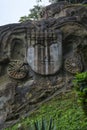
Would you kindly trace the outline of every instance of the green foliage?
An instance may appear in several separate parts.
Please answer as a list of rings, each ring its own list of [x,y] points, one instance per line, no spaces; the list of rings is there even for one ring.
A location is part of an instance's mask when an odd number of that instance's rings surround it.
[[[53,125],[56,126],[55,130],[87,130],[87,119],[84,115],[84,111],[83,113],[81,106],[80,106],[77,101],[77,97],[75,92],[69,92],[71,93],[63,94],[62,96],[62,94],[56,97],[45,103],[36,111],[32,112],[32,113],[29,117],[22,119],[24,118],[20,119],[20,120],[17,124],[11,127],[6,129],[7,130],[19,130],[18,128],[19,124],[21,125],[23,130],[32,130],[30,126],[31,126],[36,122],[38,121],[39,122],[38,125],[40,125],[40,128],[42,123],[42,118],[46,119],[46,126],[49,126],[49,120],[52,118]],[[47,128],[46,130],[48,130]]]
[[[23,22],[29,20],[38,20],[39,18],[39,14],[42,8],[42,6],[36,5],[31,9],[30,10],[30,14],[29,12],[28,16],[22,16],[19,21],[19,22]]]
[[[81,103],[83,109],[86,115],[87,115],[87,108],[84,106],[87,106],[87,72],[83,72],[83,73],[78,74],[75,76],[74,83],[75,88],[78,95],[78,102]]]
[[[28,16],[22,16],[19,21],[20,22],[24,22],[28,20],[29,20]]]
[[[42,119],[42,121],[41,126],[39,121],[34,122],[34,124],[32,128],[31,126],[32,130],[34,128],[36,130],[54,130],[55,129],[52,123],[52,119],[51,118],[49,123],[47,123],[45,119]]]
[[[73,80],[75,88],[78,92],[83,92],[81,93],[87,94],[87,72],[82,72],[84,73],[77,74],[75,77],[74,82]]]

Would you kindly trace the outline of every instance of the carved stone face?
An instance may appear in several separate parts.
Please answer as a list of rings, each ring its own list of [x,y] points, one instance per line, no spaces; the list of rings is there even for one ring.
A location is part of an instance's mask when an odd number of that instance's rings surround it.
[[[61,46],[62,42],[61,40],[61,36],[57,36],[57,38],[55,40],[50,38],[51,39],[47,39],[45,36],[44,39],[41,39],[41,37],[38,38],[40,39],[36,42],[38,43],[33,46],[29,46],[27,55],[27,59],[28,63],[32,69],[34,71],[39,74],[46,75],[50,75],[54,74],[59,70],[61,66],[62,56],[62,50]]]

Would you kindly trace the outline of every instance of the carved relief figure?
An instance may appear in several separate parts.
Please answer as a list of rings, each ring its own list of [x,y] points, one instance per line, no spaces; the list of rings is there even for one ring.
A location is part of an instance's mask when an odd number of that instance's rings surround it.
[[[30,41],[31,39],[31,43],[29,43],[28,48],[27,59],[28,63],[34,72],[35,70],[35,72],[43,75],[47,75],[54,74],[58,71],[59,71],[60,68],[62,63],[62,36],[60,31],[58,30],[57,32],[49,30],[50,31],[45,30],[47,31],[42,31],[34,32],[31,36]]]

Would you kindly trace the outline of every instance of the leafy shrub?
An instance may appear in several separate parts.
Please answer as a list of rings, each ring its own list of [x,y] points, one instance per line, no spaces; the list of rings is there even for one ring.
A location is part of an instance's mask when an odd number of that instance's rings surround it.
[[[75,88],[79,98],[78,102],[79,101],[80,102],[85,113],[87,116],[87,72],[83,72],[83,73],[78,74],[75,76],[74,83]]]

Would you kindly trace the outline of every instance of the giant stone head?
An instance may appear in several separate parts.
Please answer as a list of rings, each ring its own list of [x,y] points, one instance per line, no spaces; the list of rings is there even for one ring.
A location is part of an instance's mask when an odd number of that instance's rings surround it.
[[[60,31],[59,30],[55,31],[50,30],[46,30],[44,31],[32,31],[30,35],[28,37],[28,46],[27,57],[27,61],[32,70],[37,73],[43,75],[50,75],[54,74],[59,71],[62,63],[62,36]]]

